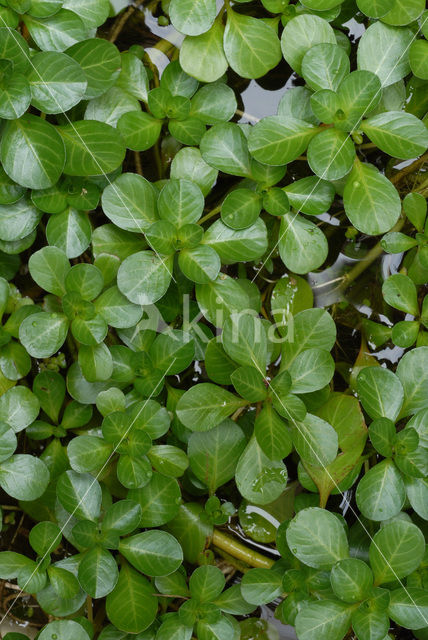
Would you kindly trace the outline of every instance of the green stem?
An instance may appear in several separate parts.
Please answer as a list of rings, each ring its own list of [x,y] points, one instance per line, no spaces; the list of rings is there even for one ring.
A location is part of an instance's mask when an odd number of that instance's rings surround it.
[[[364,272],[383,252],[383,249],[380,242],[379,242],[370,250],[364,258],[360,261],[346,274],[343,277],[340,289],[344,290]],[[405,218],[400,218],[396,225],[390,231],[396,232],[401,230],[405,222]]]
[[[240,573],[245,574],[251,568],[244,563],[243,563],[235,558],[225,551],[219,548],[214,546],[214,550],[216,554],[221,557],[230,565],[240,572]]]
[[[202,224],[208,220],[212,218],[216,215],[221,211],[221,205],[219,205],[209,212],[198,221],[198,224]]]
[[[247,547],[230,536],[216,529],[215,529],[213,534],[212,541],[213,545],[224,551],[234,558],[244,562],[252,567],[270,569],[273,565],[275,561]]]

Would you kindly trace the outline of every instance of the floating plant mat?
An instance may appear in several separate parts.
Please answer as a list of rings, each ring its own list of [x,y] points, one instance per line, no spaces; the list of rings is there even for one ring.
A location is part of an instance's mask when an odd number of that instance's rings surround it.
[[[33,629],[39,640],[285,640],[385,640],[428,637],[428,583],[426,545],[428,510],[428,244],[426,196],[428,192],[428,15],[423,1],[333,0],[147,0],[130,4],[122,0],[0,0],[0,425],[0,476],[2,520],[0,563],[1,617],[17,627],[4,633],[6,640],[25,640]]]

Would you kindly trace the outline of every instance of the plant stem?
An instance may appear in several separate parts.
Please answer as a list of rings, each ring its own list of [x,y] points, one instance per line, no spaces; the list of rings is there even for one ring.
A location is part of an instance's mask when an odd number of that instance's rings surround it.
[[[92,598],[88,595],[86,600],[86,604],[87,614],[89,622],[93,623],[93,613]]]
[[[271,568],[275,561],[245,546],[230,536],[216,529],[215,529],[213,534],[212,541],[213,545],[224,551],[234,558],[244,562],[252,567],[261,568]]]
[[[401,169],[398,173],[388,179],[394,184],[397,184],[403,178],[407,175],[411,173],[418,167],[428,161],[428,153],[426,153],[416,160],[411,164]]]
[[[249,566],[235,558],[225,551],[218,547],[214,546],[214,550],[216,554],[223,558],[226,562],[241,573],[244,574],[251,568]]]
[[[142,164],[141,161],[140,154],[138,151],[134,151],[134,156],[136,172],[140,175],[143,176]]]
[[[257,123],[257,122],[261,119],[248,113],[239,109],[236,109],[235,114]]]
[[[113,43],[117,40],[122,30],[131,16],[139,6],[143,4],[144,0],[137,0],[136,4],[130,6],[118,17],[114,23],[110,32],[109,41]]]
[[[209,212],[198,221],[198,224],[202,224],[216,215],[221,211],[221,205],[220,205],[216,207]]]
[[[364,258],[357,263],[348,273],[344,275],[340,287],[343,291],[368,268],[383,252],[383,249],[379,241],[367,254]],[[405,218],[400,218],[396,225],[390,230],[395,232],[401,230],[405,222]]]

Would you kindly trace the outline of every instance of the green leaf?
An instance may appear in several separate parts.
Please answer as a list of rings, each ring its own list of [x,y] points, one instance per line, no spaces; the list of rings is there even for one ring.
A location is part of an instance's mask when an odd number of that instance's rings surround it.
[[[99,598],[104,597],[112,592],[118,580],[119,574],[116,561],[108,551],[100,546],[96,545],[84,554],[79,564],[78,579],[81,586],[87,594],[94,598]]]
[[[390,25],[401,26],[409,24],[418,19],[421,15],[426,7],[426,6],[423,0],[395,0],[393,5],[386,14],[381,16],[382,22]]]
[[[293,443],[302,460],[316,467],[324,467],[332,463],[336,457],[338,449],[338,435],[332,426],[327,422],[317,416],[308,413],[303,420],[297,422],[293,421],[293,427],[291,433]]]
[[[225,579],[223,574],[219,568],[214,566],[206,565],[194,570],[189,580],[189,587],[192,598],[199,602],[211,602],[217,598],[221,593],[225,585]]]
[[[305,274],[320,267],[327,257],[328,249],[328,244],[325,236],[321,230],[313,223],[300,215],[290,213],[281,217],[281,222],[278,243],[279,252],[282,260],[285,265],[290,271],[300,274]]]
[[[165,619],[157,631],[156,635],[158,640],[191,640],[192,634],[192,626],[188,627],[181,623],[178,613],[176,613]]]
[[[51,640],[53,635],[62,640],[90,640],[89,636],[86,632],[83,626],[72,620],[57,620],[49,623],[41,632],[39,636],[39,640]]]
[[[106,442],[101,438],[89,435],[83,435],[72,438],[67,448],[67,453],[73,470],[79,472],[91,472],[101,469],[107,461],[112,453],[113,446]]]
[[[404,480],[405,482],[407,497],[414,511],[423,519],[428,520],[428,480],[425,478],[418,478],[406,476]]]
[[[87,99],[92,99],[102,94],[114,85],[120,73],[121,67],[121,57],[119,51],[116,46],[107,40],[99,38],[91,38],[91,39],[80,41],[66,50],[67,54],[79,63],[84,72],[87,82],[87,87],[85,97]]]
[[[135,55],[129,51],[121,53],[121,71],[115,86],[130,94],[140,100],[147,102],[149,85],[147,70],[142,61]]]
[[[287,544],[294,555],[304,564],[311,567],[324,570],[329,570],[339,561],[347,558],[349,554],[347,538],[344,528],[337,516],[332,513],[317,507],[302,509],[290,523],[286,531]]]
[[[0,58],[10,60],[13,62],[13,70],[14,72],[26,75],[29,70],[31,65],[30,58],[30,49],[27,42],[20,33],[13,28],[5,26],[2,19],[3,26],[0,30]]]
[[[172,161],[170,175],[174,179],[184,179],[193,181],[199,186],[204,196],[207,196],[215,182],[218,174],[218,171],[209,166],[202,158],[199,149],[194,148],[184,147],[177,152]]]
[[[266,456],[258,444],[254,435],[250,440],[241,456],[237,465],[235,481],[239,491],[244,498],[253,503],[259,505],[268,504],[277,499],[286,488],[288,476],[286,468],[282,461],[272,461]]]
[[[171,0],[169,11],[172,24],[177,30],[186,35],[195,36],[199,35],[207,31],[213,23],[216,15],[216,7],[215,0]]]
[[[78,361],[83,374],[88,381],[93,382],[107,380],[109,380],[113,372],[113,361],[112,356],[107,346],[103,343],[94,346],[80,345],[79,352]]]
[[[394,157],[405,159],[411,159],[424,153],[428,146],[428,130],[421,120],[409,113],[405,113],[398,111],[389,111],[385,113],[373,116],[362,123],[361,128],[364,133],[383,151]]]
[[[236,362],[242,366],[249,366],[254,367],[263,375],[266,369],[267,351],[267,338],[265,329],[260,319],[247,313],[248,314],[231,314],[227,319],[224,324],[222,335],[223,346],[227,354]]]
[[[67,175],[86,176],[93,176],[112,172],[121,165],[125,155],[125,146],[119,133],[112,127],[105,123],[87,120],[81,120],[57,128],[64,142],[66,153],[66,159],[64,171]]]
[[[401,417],[416,413],[428,406],[428,375],[427,371],[428,351],[428,346],[423,346],[405,353],[398,364],[396,372],[402,384],[404,391],[404,403],[399,416]]]
[[[202,192],[196,184],[188,180],[170,180],[165,184],[160,193],[158,199],[158,204],[159,214],[161,218],[167,220],[176,227],[179,228],[187,224],[196,223],[199,219],[203,212],[205,202]]]
[[[359,127],[362,118],[372,111],[378,104],[381,99],[382,93],[379,77],[370,71],[360,70],[353,72],[346,77],[341,84],[337,92],[338,102],[334,107],[332,119],[336,128],[346,131],[351,131]]]
[[[250,129],[248,140],[248,147],[251,154],[254,158],[260,162],[271,165],[283,165],[293,161],[304,152],[312,138],[318,133],[319,129],[311,124],[302,120],[288,116],[269,116],[264,118]]]
[[[33,383],[33,393],[39,400],[41,408],[49,417],[53,422],[57,422],[62,405],[65,397],[65,380],[58,372],[46,370],[37,374]]]
[[[179,510],[181,501],[181,495],[179,486],[177,482],[174,478],[169,478],[159,473],[154,472],[149,483],[143,487],[129,492],[129,498],[139,503],[142,510],[142,514],[140,524],[141,527],[156,527],[165,524],[174,518],[177,514]]]
[[[246,405],[246,401],[234,395],[228,391],[220,387],[210,383],[202,383],[192,387],[185,392],[178,402],[177,407],[177,415],[183,424],[193,431],[207,431],[215,427],[219,424],[226,418],[239,408]]]
[[[283,367],[290,367],[297,356],[305,350],[317,348],[327,352],[332,349],[336,339],[336,326],[331,316],[326,310],[320,309],[305,309],[296,313],[297,309],[292,308],[291,311],[296,314],[293,320],[293,325],[290,329],[290,334],[287,342],[284,342],[283,348],[282,363]]]
[[[137,503],[131,500],[120,500],[107,509],[103,520],[102,527],[104,532],[116,531],[122,535],[125,535],[135,530],[138,526],[141,515],[141,508]]]
[[[312,92],[307,88],[302,86],[289,88],[283,95],[278,105],[277,115],[285,117],[290,117],[305,121],[315,125],[319,124],[319,121],[312,110],[311,105],[311,100]]]
[[[133,254],[124,260],[119,269],[117,282],[120,290],[132,303],[143,305],[147,305],[157,301],[166,293],[172,277],[172,260],[170,257],[164,258],[150,251],[142,251]]]
[[[25,14],[23,17],[24,22],[33,40],[42,51],[55,51],[62,52],[69,47],[85,39],[88,34],[88,28],[77,14],[66,9],[61,9],[60,11],[49,17],[41,19]]]
[[[414,316],[419,316],[419,307],[417,297],[417,290],[415,285],[409,277],[403,274],[397,273],[387,278],[382,285],[382,294],[386,302],[393,307]]]
[[[258,218],[254,224],[247,228],[238,230],[232,229],[219,220],[213,223],[206,231],[203,238],[203,243],[213,248],[219,256],[223,264],[230,264],[235,262],[256,260],[262,256],[266,251],[268,242],[266,225],[262,219]]]
[[[193,360],[195,353],[195,346],[194,341],[190,334],[179,330],[170,330],[157,336],[150,349],[150,358],[155,368],[172,375],[179,373],[187,368]]]
[[[0,238],[6,242],[15,242],[24,238],[30,234],[37,226],[40,221],[41,214],[32,204],[30,201],[23,198],[17,202],[9,205],[0,205]]]
[[[309,143],[307,154],[308,163],[313,172],[322,179],[327,180],[338,180],[346,175],[352,169],[356,155],[354,144],[347,134],[334,128],[320,132]]]
[[[0,98],[0,116],[3,118],[13,120],[22,116],[28,108],[30,103],[31,98],[30,87],[28,81],[24,75],[17,73],[11,73],[12,69],[12,62],[3,60],[4,67],[2,75],[1,85],[2,91]]]
[[[428,599],[426,590],[415,587],[408,588],[402,587],[392,591],[388,609],[388,613],[393,621],[407,629],[426,629],[426,625],[428,614]]]
[[[371,603],[371,600],[364,602],[352,613],[351,621],[353,630],[357,637],[366,638],[388,638],[387,633],[389,629],[390,625],[389,617],[385,611],[376,609]],[[387,591],[386,595],[389,599],[389,594]]]
[[[212,247],[201,245],[190,249],[184,249],[179,253],[178,263],[181,270],[188,279],[196,283],[205,284],[216,279],[220,271],[221,263],[219,255]]]
[[[330,579],[333,591],[338,598],[348,603],[360,602],[370,596],[373,586],[373,575],[368,565],[364,562],[356,558],[345,558],[337,563],[332,569]]]
[[[195,117],[205,124],[211,125],[229,121],[235,114],[237,103],[233,89],[224,83],[219,83],[202,86],[193,97],[191,104],[191,115]]]
[[[115,588],[107,597],[106,604],[107,615],[111,622],[119,629],[128,633],[136,634],[142,632],[151,625],[157,615],[158,603],[157,599],[154,595],[154,590],[150,583],[139,573],[127,564],[124,564],[119,575],[119,579]]]
[[[280,594],[282,590],[282,579],[281,574],[273,570],[261,568],[251,569],[243,576],[241,583],[241,592],[244,599],[251,604],[262,605],[269,603],[276,599]]]
[[[224,224],[234,229],[242,229],[252,225],[257,219],[261,210],[261,200],[258,194],[249,189],[236,189],[229,193],[224,200],[221,206],[221,218]]]
[[[251,402],[258,402],[263,400],[267,397],[267,392],[262,374],[255,368],[251,366],[241,366],[234,370],[229,376],[231,381],[239,395]]]
[[[417,40],[413,42],[409,50],[409,61],[413,74],[419,78],[426,80],[428,79],[428,42],[425,40]]]
[[[220,21],[215,21],[211,28],[204,33],[198,36],[187,36],[184,41],[180,49],[179,60],[184,71],[201,81],[207,83],[214,82],[223,76],[229,66],[224,52],[223,45],[224,28]]]
[[[371,418],[375,419],[384,417],[395,421],[400,412],[403,403],[404,395],[402,384],[397,376],[392,372],[381,367],[365,367],[359,374],[357,380],[357,389],[360,400],[364,408]]]
[[[243,133],[237,124],[233,123],[225,123],[212,126],[203,136],[200,145],[200,151],[205,162],[209,165],[220,171],[237,176],[247,177],[251,174],[250,163],[250,158],[246,139]]]
[[[143,309],[139,306],[133,304],[120,292],[115,285],[103,291],[97,298],[94,304],[96,310],[110,326],[117,328],[127,328],[134,327],[139,321],[143,314]]]
[[[336,44],[336,38],[333,30],[327,21],[316,15],[305,14],[298,16],[286,23],[281,39],[281,45],[283,56],[288,63],[296,72],[300,74],[302,69],[301,67],[304,56],[308,50],[315,45],[323,43],[327,43]]]
[[[69,323],[66,317],[61,314],[44,312],[33,316],[29,316],[21,323],[19,331],[19,338],[23,345],[31,356],[37,358],[49,358],[61,348],[67,336]]]
[[[358,68],[370,71],[378,75],[383,87],[393,84],[408,74],[410,70],[408,51],[413,39],[413,32],[409,29],[401,29],[383,24],[382,22],[376,22],[370,25],[361,38],[358,48]]]
[[[343,196],[345,211],[352,224],[359,230],[370,235],[377,235],[389,231],[398,220],[401,210],[401,202],[397,191],[393,184],[372,165],[364,164],[358,161],[353,167],[346,184]]]
[[[57,496],[63,507],[71,514],[79,518],[95,521],[99,516],[101,505],[101,488],[97,480],[88,473],[80,473],[70,470],[61,475],[57,484]]]
[[[91,241],[92,229],[91,224],[87,216],[84,212],[69,208],[62,212],[54,215],[49,218],[46,230],[46,236],[49,243],[62,250],[65,254],[70,259],[79,257],[88,247]]]
[[[358,507],[364,516],[372,520],[379,521],[386,520],[395,516],[401,511],[405,501],[405,489],[402,477],[392,461],[393,460],[386,459],[372,467],[363,477],[359,482],[356,493],[356,499]]]
[[[106,215],[114,224],[122,229],[136,233],[141,233],[147,230],[152,223],[157,219],[156,210],[156,194],[151,184],[146,179],[139,175],[134,173],[124,173],[117,178],[104,189],[102,197],[102,204],[103,210]]]
[[[32,70],[28,78],[30,84],[32,104],[38,109],[47,113],[61,113],[67,111],[80,102],[86,91],[87,83],[83,70],[77,62],[65,54],[51,51],[37,53],[32,59]]]
[[[325,600],[306,604],[298,613],[295,621],[296,631],[300,640],[309,640],[315,637],[319,640],[342,640],[348,630],[350,623],[352,609],[344,603],[334,600]]]
[[[115,128],[121,116],[129,112],[140,112],[140,105],[137,99],[133,96],[117,87],[112,87],[102,95],[95,98],[88,102],[84,115],[85,120],[100,121]]]
[[[424,555],[425,545],[423,534],[417,526],[412,523],[402,519],[398,519],[392,522],[387,523],[375,534],[369,548],[369,554],[370,562],[375,578],[376,585],[395,581],[405,577],[417,569]]]
[[[369,428],[369,436],[373,445],[378,452],[385,457],[392,457],[393,453],[393,448],[396,437],[396,430],[394,422],[387,418],[378,418],[372,422]]]
[[[333,376],[335,367],[334,362],[331,356],[328,352],[321,348],[313,347],[305,350],[298,354],[288,368],[292,381],[291,391],[296,394],[307,393],[319,390],[328,384]]]
[[[175,538],[170,534],[166,532],[157,530],[143,532],[127,538],[121,541],[119,550],[132,565],[141,572],[149,576],[165,576],[170,574],[177,570],[183,559],[183,553],[181,547]]]
[[[292,276],[286,275],[276,283],[272,293],[270,302],[271,306],[271,312],[275,322],[281,334],[287,334],[287,321],[291,312],[294,315],[305,309],[311,308],[313,304],[313,295],[312,290],[306,280],[298,276]]]
[[[3,490],[15,499],[28,501],[35,500],[44,493],[48,486],[50,478],[48,469],[42,460],[33,456],[24,454],[16,454],[7,460],[2,462],[0,466],[0,484]]]
[[[218,327],[222,326],[231,313],[243,311],[248,309],[250,305],[249,299],[247,294],[237,281],[224,274],[220,274],[216,280],[207,284],[196,286],[196,298],[201,311],[207,319]]]
[[[229,10],[227,14],[227,21],[224,36],[224,49],[227,60],[234,71],[239,75],[246,78],[258,78],[266,74],[278,64],[281,58],[281,47],[275,29],[269,24],[261,20]]]
[[[27,114],[21,118],[7,123],[3,131],[0,151],[3,167],[9,177],[22,186],[34,189],[40,189],[50,187],[57,182],[64,168],[65,160],[65,152],[64,145],[56,129],[46,121],[33,115]]]
[[[136,151],[143,151],[152,147],[158,139],[162,128],[162,123],[147,113],[138,111],[130,111],[123,114],[119,119],[117,123],[117,127],[121,134],[128,149]],[[136,174],[127,174],[131,176]]]
[[[44,247],[30,256],[29,263],[29,269],[32,277],[39,286],[49,292],[61,297],[65,292],[65,278],[70,268],[70,264],[64,252],[60,249],[56,247]]]
[[[63,8],[69,9],[75,12],[83,21],[87,28],[94,29],[102,25],[109,16],[111,6],[107,0],[65,0],[63,4]]]
[[[153,467],[157,470],[165,475],[172,477],[181,477],[189,466],[189,461],[186,454],[178,447],[171,445],[156,445],[151,448],[148,453],[148,457]]]
[[[388,6],[384,4],[382,0],[357,0],[357,5],[360,10],[367,16],[375,18],[379,18],[386,14],[389,10]]]
[[[0,397],[0,420],[10,426],[15,433],[21,431],[31,424],[37,418],[40,409],[40,405],[37,397],[26,386],[16,386],[3,393]]]
[[[62,8],[63,4],[63,0],[30,0],[28,4],[30,5],[28,10],[28,14],[29,13],[35,17],[45,18],[55,14]]]
[[[302,61],[302,75],[308,85],[315,91],[324,89],[337,90],[341,82],[350,71],[350,64],[349,59],[346,53],[341,47],[336,44],[328,43],[323,43],[311,47],[305,54]]]
[[[188,444],[188,452],[191,469],[198,479],[209,487],[211,494],[218,488],[233,478],[239,458],[245,447],[245,439],[242,430],[232,421],[227,419],[216,427],[207,432],[194,433],[190,436]]]
[[[256,418],[254,431],[258,444],[268,458],[272,460],[281,460],[287,457],[291,452],[293,444],[290,433],[284,420],[282,420],[270,404],[266,404]]]

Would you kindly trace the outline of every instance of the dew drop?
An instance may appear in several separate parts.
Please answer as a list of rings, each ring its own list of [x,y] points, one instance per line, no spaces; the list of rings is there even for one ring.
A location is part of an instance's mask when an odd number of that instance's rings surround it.
[[[358,181],[354,181],[353,183],[353,187],[356,188],[360,186],[360,183]]]

